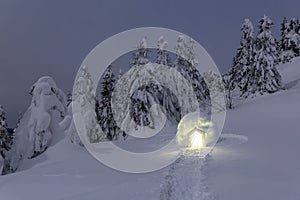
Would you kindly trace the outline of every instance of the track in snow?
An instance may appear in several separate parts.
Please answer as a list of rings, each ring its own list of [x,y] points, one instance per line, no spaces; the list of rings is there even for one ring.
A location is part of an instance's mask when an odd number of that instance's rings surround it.
[[[205,158],[201,158],[194,153],[192,155],[186,156],[182,155],[176,162],[171,165],[165,177],[161,186],[160,199],[161,200],[209,200],[216,199],[214,194],[210,191],[206,183],[207,176],[205,174],[206,165],[210,158],[209,153]]]
[[[211,160],[210,154],[203,158],[199,156],[197,151],[186,150],[175,163],[172,164],[166,174],[161,186],[160,199],[161,200],[212,200],[217,199],[216,195],[210,190],[207,184],[207,175],[206,171],[207,167],[207,163]],[[238,144],[242,144],[248,141],[248,139],[246,136],[234,134],[222,134],[217,145],[217,146],[228,147]]]

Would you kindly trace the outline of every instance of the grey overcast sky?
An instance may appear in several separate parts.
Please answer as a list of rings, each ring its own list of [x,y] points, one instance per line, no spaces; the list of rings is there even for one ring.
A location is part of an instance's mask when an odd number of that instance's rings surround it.
[[[0,0],[0,103],[7,109],[9,126],[14,126],[18,111],[25,111],[31,101],[28,91],[31,86],[40,76],[49,75],[53,77],[59,86],[66,92],[71,90],[74,77],[78,68],[85,57],[98,43],[115,34],[132,28],[150,26],[155,26],[169,28],[179,31],[191,36],[206,48],[222,72],[227,72],[241,37],[240,27],[245,17],[251,19],[256,28],[259,20],[264,14],[268,15],[274,22],[273,32],[275,37],[279,37],[280,24],[284,16],[289,18],[294,17],[299,18],[300,0],[251,0],[246,1],[238,0],[196,0],[192,1],[184,0],[118,0],[110,0],[104,1],[96,0]]]

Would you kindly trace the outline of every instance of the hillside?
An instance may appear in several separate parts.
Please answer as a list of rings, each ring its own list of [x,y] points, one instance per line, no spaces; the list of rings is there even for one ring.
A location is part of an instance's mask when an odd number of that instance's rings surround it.
[[[205,168],[200,167],[201,172],[199,176],[188,166],[173,167],[171,175],[176,177],[181,174],[182,181],[194,183],[198,180],[206,183],[194,188],[192,192],[201,192],[204,188],[208,188],[204,199],[214,198],[224,200],[245,200],[262,199],[267,200],[300,199],[300,161],[298,153],[300,152],[300,136],[299,132],[300,126],[300,86],[300,59],[296,59],[292,62],[278,67],[287,89],[275,94],[251,100],[233,110],[228,111],[223,134],[235,134],[245,136],[248,140],[237,137],[225,137],[214,149],[209,159],[205,160]],[[0,177],[0,199],[7,200],[39,199],[48,200],[97,200],[102,199],[107,200],[124,199],[128,200],[153,199],[159,199],[166,181],[164,177],[170,173],[170,166],[152,173],[140,174],[131,174],[119,172],[109,168],[100,163],[81,147],[73,145],[65,138],[37,158],[25,162],[17,173]],[[191,190],[188,184],[177,184],[177,192]],[[148,144],[150,147],[157,146],[159,142]],[[175,195],[173,199],[184,199]],[[163,141],[164,138],[157,137],[158,141]],[[192,198],[184,197],[191,200]]]

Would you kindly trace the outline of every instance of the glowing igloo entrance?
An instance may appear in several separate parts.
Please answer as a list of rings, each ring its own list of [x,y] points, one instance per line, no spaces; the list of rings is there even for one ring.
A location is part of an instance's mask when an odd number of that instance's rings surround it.
[[[204,152],[203,150],[205,149],[209,150],[209,147],[213,147],[214,144],[217,139],[217,135],[214,129],[214,126],[212,122],[204,119],[200,117],[198,112],[193,112],[195,113],[190,113],[182,118],[178,126],[176,138],[177,145],[181,147],[180,148],[184,149],[193,150],[200,150]]]

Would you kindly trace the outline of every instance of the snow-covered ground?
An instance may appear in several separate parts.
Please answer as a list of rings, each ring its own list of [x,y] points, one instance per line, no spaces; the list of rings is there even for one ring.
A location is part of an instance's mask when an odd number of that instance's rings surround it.
[[[191,200],[200,196],[205,199],[238,200],[251,200],[255,199],[272,200],[296,200],[300,199],[300,132],[300,81],[300,58],[295,61],[278,67],[288,89],[275,94],[250,100],[233,110],[228,111],[223,133],[241,135],[243,136],[228,135],[221,140],[207,159],[192,161],[182,158],[170,166],[155,172],[143,174],[132,174],[124,173],[108,168],[96,160],[83,148],[72,144],[65,138],[40,156],[32,160],[26,160],[17,173],[0,177],[0,200],[9,200],[39,199],[48,200],[97,200],[102,199],[106,200],[125,199],[133,200],[148,199],[186,199]],[[158,142],[149,144],[151,149],[157,145],[162,145],[169,135],[163,136],[163,133]],[[128,140],[131,148],[136,140]],[[181,194],[187,191],[194,194]],[[134,144],[138,146],[148,145],[144,143],[142,145]],[[169,197],[165,191],[169,192]]]

